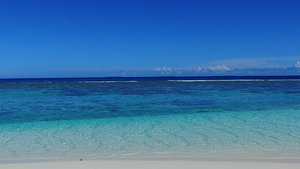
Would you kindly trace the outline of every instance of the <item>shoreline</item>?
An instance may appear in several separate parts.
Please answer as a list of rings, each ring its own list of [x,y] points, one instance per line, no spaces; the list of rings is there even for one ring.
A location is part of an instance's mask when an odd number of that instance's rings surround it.
[[[122,154],[116,153],[118,154],[86,155],[63,156],[41,157],[36,157],[4,158],[0,159],[0,164],[11,164],[34,163],[48,163],[67,162],[74,161],[72,162],[81,161],[166,161],[164,162],[171,161],[187,161],[194,162],[192,161],[205,162],[251,162],[274,163],[300,163],[300,156],[280,156],[279,154],[271,156],[265,156],[262,154],[258,155],[252,154],[251,156],[247,155],[242,156],[242,154],[221,154],[223,153],[217,154],[205,154],[183,153],[176,154],[170,153],[171,154],[159,152],[157,152],[155,153],[134,153]]]
[[[294,161],[287,161],[283,162],[277,161],[237,161],[210,159],[212,160],[204,159],[200,160],[190,159],[181,160],[177,159],[117,159],[83,159],[81,162],[80,159],[74,160],[42,161],[26,161],[14,163],[4,163],[0,162],[0,167],[8,169],[40,169],[41,167],[44,169],[62,168],[67,169],[82,169],[80,168],[91,169],[97,168],[106,169],[130,169],[134,168],[153,169],[181,169],[185,168],[194,169],[216,169],[220,168],[227,169],[248,169],[252,168],[261,169],[296,169],[300,168],[300,160]]]

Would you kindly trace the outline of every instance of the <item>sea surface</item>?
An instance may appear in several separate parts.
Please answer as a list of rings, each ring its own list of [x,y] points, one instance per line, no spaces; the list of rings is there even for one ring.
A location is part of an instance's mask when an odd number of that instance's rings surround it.
[[[0,160],[13,159],[62,158],[102,158],[118,156],[135,157],[152,155],[157,157],[161,156],[210,157],[259,158],[282,159],[300,159],[300,76],[249,76],[239,77],[221,76],[219,77],[143,77],[79,78],[27,79],[0,79]]]

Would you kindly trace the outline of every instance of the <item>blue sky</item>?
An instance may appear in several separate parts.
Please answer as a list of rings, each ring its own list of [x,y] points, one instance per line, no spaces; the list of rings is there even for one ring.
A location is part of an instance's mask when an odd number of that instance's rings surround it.
[[[144,0],[64,0],[57,1],[44,0],[0,0],[0,78],[13,77],[63,77],[86,76],[142,76],[175,75],[240,74],[263,74],[267,72],[277,74],[299,74],[300,62],[300,1],[296,0]]]

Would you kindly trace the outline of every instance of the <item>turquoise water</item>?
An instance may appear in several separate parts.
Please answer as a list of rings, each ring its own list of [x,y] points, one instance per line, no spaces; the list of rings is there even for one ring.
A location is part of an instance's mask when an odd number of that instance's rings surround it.
[[[84,157],[95,156],[104,157],[119,154],[145,154],[149,153],[180,154],[199,156],[216,156],[224,154],[234,156],[280,158],[300,158],[300,80],[282,79],[265,79],[201,80],[158,80],[102,81],[86,81],[83,79],[71,81],[32,81],[0,82],[0,159],[38,158],[61,157]]]

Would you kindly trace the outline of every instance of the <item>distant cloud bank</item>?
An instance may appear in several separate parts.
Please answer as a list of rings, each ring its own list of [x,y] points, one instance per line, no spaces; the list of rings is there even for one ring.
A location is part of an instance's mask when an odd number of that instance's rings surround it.
[[[231,71],[229,70],[231,69],[224,65],[220,65],[216,66],[200,67],[193,69],[185,69],[175,68],[165,67],[159,68],[161,67],[156,67],[154,70],[156,73],[167,74],[175,73],[178,74],[194,72],[197,73],[197,72],[200,73],[218,72],[222,72]]]
[[[160,67],[139,69],[129,69],[123,68],[106,70],[104,69],[82,70],[63,70],[59,71],[57,70],[52,72],[46,76],[42,71],[38,72],[23,72],[23,74],[15,75],[2,72],[2,78],[9,78],[44,77],[114,77],[118,76],[127,77],[153,76],[244,76],[283,75],[300,75],[300,61],[296,61],[289,66],[273,67],[262,67],[254,68],[256,67],[248,68],[237,68],[229,66],[225,64],[220,64],[212,66],[193,66],[180,68],[164,66]],[[59,74],[59,76],[56,75]]]
[[[295,65],[293,66],[271,67],[248,68],[231,68],[225,65],[209,66],[203,67],[183,68],[159,67],[155,68],[152,75],[156,76],[162,75],[183,76],[187,75],[188,76],[212,76],[216,75],[220,76],[225,75],[300,75],[300,61],[297,61]]]
[[[172,68],[162,67],[164,68],[158,68],[158,67],[154,69],[154,71],[159,72],[165,73],[172,72]]]
[[[212,66],[204,67],[205,68],[198,67],[198,70],[201,72],[219,72],[230,71],[230,68],[226,67],[228,66],[222,65],[217,65],[219,66],[210,67]]]

